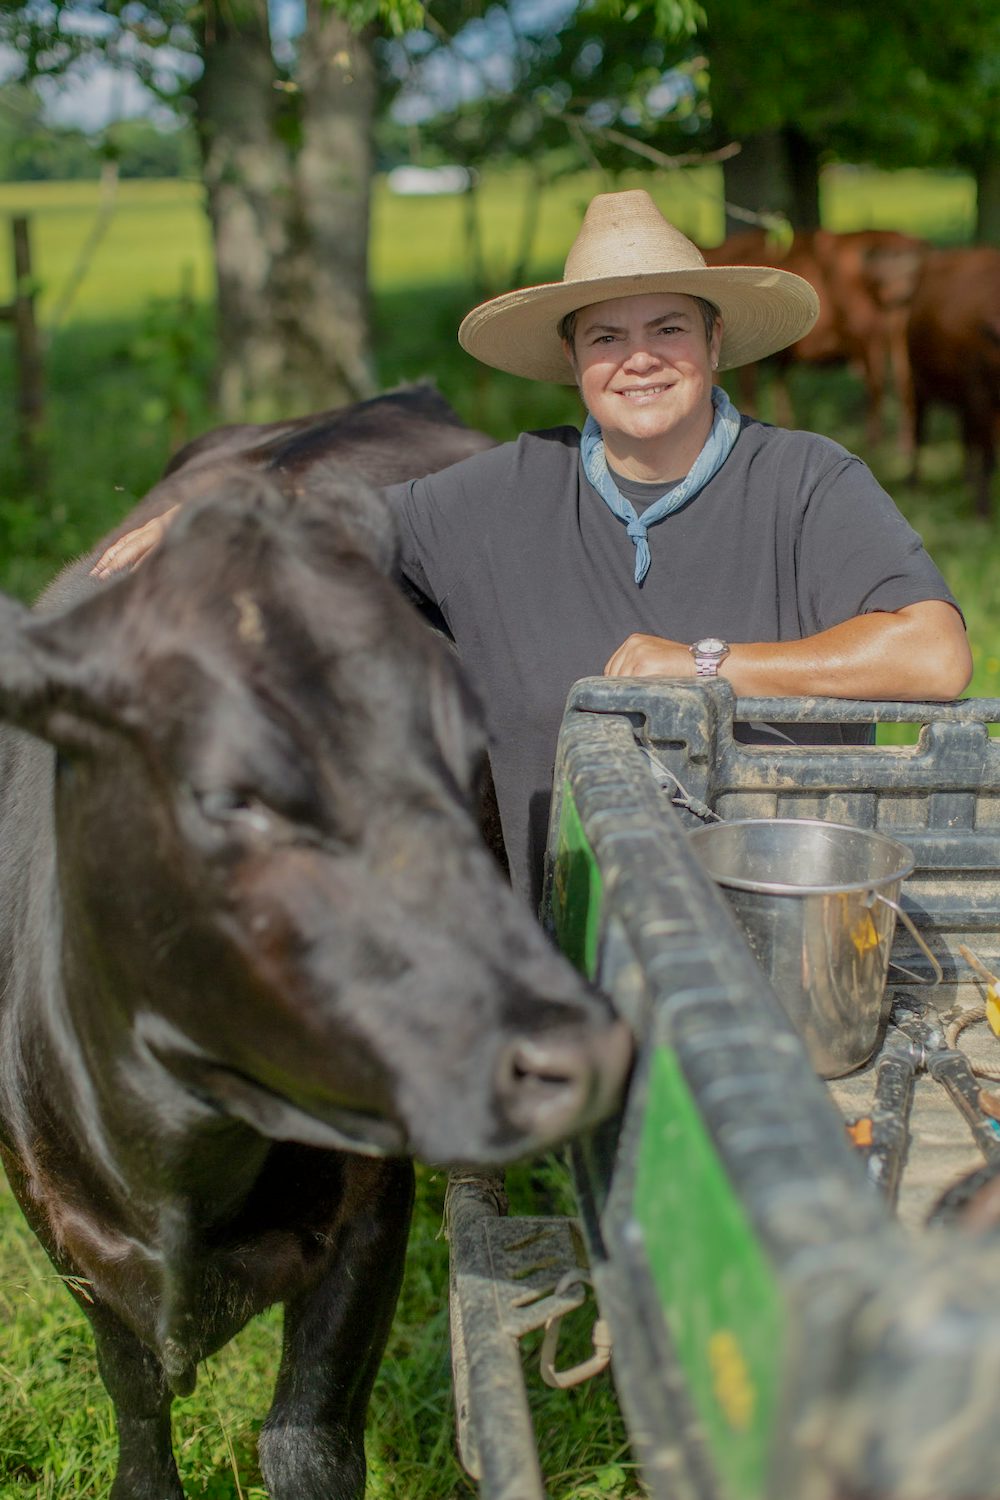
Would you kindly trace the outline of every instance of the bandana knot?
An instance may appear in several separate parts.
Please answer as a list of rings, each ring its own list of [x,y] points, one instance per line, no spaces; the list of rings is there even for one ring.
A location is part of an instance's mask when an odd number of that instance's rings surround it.
[[[637,585],[641,584],[652,562],[647,536],[648,528],[674,512],[700,492],[725,462],[739,434],[741,423],[739,414],[721,387],[712,387],[712,399],[714,414],[712,428],[705,443],[686,476],[639,515],[631,502],[621,494],[608,469],[603,436],[599,425],[591,414],[587,417],[581,437],[581,457],[585,473],[592,486],[612,511],[626,525],[626,534],[636,547],[634,579]]]

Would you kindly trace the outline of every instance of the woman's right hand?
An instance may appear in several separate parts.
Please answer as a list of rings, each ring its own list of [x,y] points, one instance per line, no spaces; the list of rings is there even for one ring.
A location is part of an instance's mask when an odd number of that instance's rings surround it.
[[[125,534],[105,550],[91,569],[91,575],[101,580],[106,580],[117,573],[136,566],[161,542],[180,507],[175,505],[142,526]]]

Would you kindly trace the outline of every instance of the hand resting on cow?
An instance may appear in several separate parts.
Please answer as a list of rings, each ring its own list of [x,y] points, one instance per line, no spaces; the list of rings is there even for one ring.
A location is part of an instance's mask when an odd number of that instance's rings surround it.
[[[411,1152],[431,1161],[504,1163],[587,1127],[614,1107],[631,1050],[625,1028],[556,952],[481,841],[474,799],[486,748],[478,710],[453,653],[390,583],[397,537],[382,495],[329,460],[305,473],[247,463],[234,451],[189,468],[200,491],[144,566],[96,587],[83,562],[62,575],[34,612],[0,598],[0,1152],[24,1213],[92,1324],[103,1378],[115,1406],[121,1455],[112,1500],[181,1500],[169,1433],[172,1395],[191,1390],[197,1364],[267,1305],[283,1302],[286,1331],[274,1399],[259,1442],[262,1475],[274,1500],[360,1500],[364,1487],[364,1417],[398,1293],[412,1196]],[[434,454],[470,448],[470,435],[446,423]],[[388,402],[388,416],[406,414],[406,397]]]
[[[136,566],[162,541],[180,508],[177,503],[143,525],[129,532],[105,550],[92,569],[93,576],[104,581],[118,572]]]

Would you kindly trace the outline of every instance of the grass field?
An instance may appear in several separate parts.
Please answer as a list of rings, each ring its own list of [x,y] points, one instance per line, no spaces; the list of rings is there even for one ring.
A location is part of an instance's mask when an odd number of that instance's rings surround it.
[[[174,297],[186,286],[199,301],[210,296],[212,281],[209,235],[200,183],[128,181],[118,184],[113,212],[71,309],[73,319],[101,322],[138,313],[152,297]],[[823,221],[831,228],[892,227],[923,234],[940,243],[965,242],[972,233],[975,209],[973,183],[962,174],[886,173],[843,167],[826,172],[822,186]],[[432,285],[461,288],[466,272],[463,199],[392,195],[379,178],[373,202],[372,279],[377,290]],[[26,214],[32,219],[41,321],[47,322],[66,288],[104,200],[99,183],[0,183],[0,216]],[[723,234],[720,168],[707,167],[671,174],[633,179],[651,190],[665,213],[699,244],[718,244]],[[482,195],[483,240],[491,252],[487,272],[501,290],[518,239],[527,176],[514,172],[489,182]],[[562,180],[544,193],[532,267],[541,277],[560,268],[567,244],[567,231],[600,183],[594,173]],[[11,284],[10,258],[0,247],[0,301],[9,299]]]
[[[113,1475],[115,1446],[110,1407],[97,1375],[87,1325],[24,1225],[4,1180],[0,1177],[0,1314],[6,1331],[0,1361],[0,1497],[4,1500],[98,1500],[106,1495]],[[447,1246],[440,1233],[444,1183],[442,1175],[419,1169],[417,1206],[404,1285],[388,1351],[374,1391],[368,1430],[369,1494],[375,1500],[461,1500],[477,1493],[455,1459],[447,1327]],[[224,1350],[202,1365],[195,1394],[174,1404],[174,1440],[179,1470],[189,1500],[263,1500],[255,1446],[280,1354],[280,1315],[275,1311],[252,1324]],[[607,1376],[567,1394],[543,1388],[536,1367],[532,1384],[535,1424],[552,1500],[622,1500],[641,1494]],[[568,1362],[589,1352],[582,1328],[562,1342],[559,1360]],[[525,1168],[512,1174],[513,1201],[529,1202],[532,1191]],[[558,1165],[542,1164],[547,1187],[558,1181]],[[537,1361],[538,1339],[529,1346]]]
[[[183,183],[128,183],[120,187],[115,210],[62,325],[52,330],[47,356],[50,479],[44,497],[18,491],[12,465],[10,335],[0,329],[0,586],[28,599],[63,560],[87,546],[153,483],[173,445],[212,423],[204,395],[211,354],[209,246],[198,187]],[[115,1453],[109,1408],[96,1375],[86,1324],[24,1226],[5,1185],[0,1188],[0,1313],[6,1334],[0,1354],[0,1500],[93,1500],[107,1493]],[[502,437],[524,427],[576,419],[576,396],[474,368],[455,348],[454,329],[469,300],[459,200],[394,198],[380,189],[375,204],[372,261],[380,371],[385,384],[432,373],[466,419]],[[454,1500],[475,1493],[453,1457],[446,1323],[447,1251],[440,1233],[443,1180],[420,1169],[418,1206],[400,1309],[373,1401],[369,1433],[371,1500]],[[864,450],[862,390],[848,373],[795,370],[793,392],[799,424],[827,432],[866,457],[924,538],[966,608],[976,665],[973,693],[1000,695],[1000,589],[995,526],[975,517],[961,479],[961,453],[952,422],[936,413],[920,490],[908,486],[894,441]],[[253,1451],[278,1353],[278,1319],[262,1319],[206,1366],[195,1395],[176,1404],[176,1445],[191,1500],[251,1500],[262,1495]],[[553,1500],[620,1500],[640,1493],[607,1377],[570,1394],[547,1391],[532,1381],[542,1456]],[[842,169],[824,178],[824,212],[830,227],[899,226],[944,243],[966,240],[972,229],[972,186],[962,176],[884,175]],[[62,299],[99,208],[97,185],[0,185],[0,234],[5,213],[31,213],[43,325]],[[670,178],[656,192],[664,208],[688,233],[708,244],[722,237],[718,171],[704,169]],[[596,181],[564,182],[545,196],[535,268],[539,278],[558,273],[571,226]],[[516,239],[523,183],[514,175],[484,191],[485,238],[499,250],[490,272],[500,286]],[[512,1173],[514,1202],[526,1209],[566,1193],[558,1164],[549,1162]],[[9,266],[0,242],[0,301],[9,296]]]

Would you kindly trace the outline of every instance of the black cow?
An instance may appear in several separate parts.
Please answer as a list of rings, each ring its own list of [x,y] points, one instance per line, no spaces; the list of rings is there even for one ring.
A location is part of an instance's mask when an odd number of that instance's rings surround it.
[[[628,1041],[601,998],[586,990],[512,893],[479,836],[472,805],[483,735],[453,655],[389,582],[395,534],[380,494],[334,466],[335,443],[304,471],[248,464],[237,453],[211,460],[212,478],[143,567],[98,585],[80,562],[33,613],[0,596],[0,714],[9,722],[0,739],[0,1119],[3,1161],[25,1215],[92,1322],[102,1376],[116,1408],[121,1455],[112,1500],[176,1500],[182,1493],[169,1441],[171,1396],[191,1390],[197,1365],[266,1305],[285,1303],[285,1338],[275,1398],[260,1440],[261,1471],[275,1500],[353,1500],[364,1492],[363,1418],[398,1294],[412,1195],[411,1152],[435,1162],[505,1162],[589,1125],[611,1108],[627,1066]],[[397,455],[397,471],[416,465],[412,445]]]

